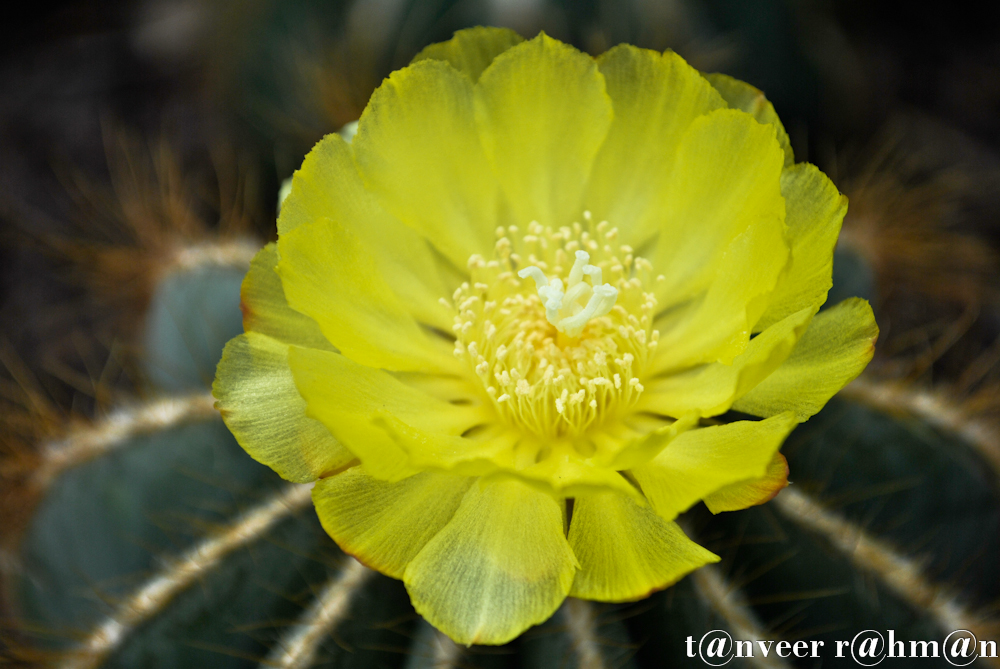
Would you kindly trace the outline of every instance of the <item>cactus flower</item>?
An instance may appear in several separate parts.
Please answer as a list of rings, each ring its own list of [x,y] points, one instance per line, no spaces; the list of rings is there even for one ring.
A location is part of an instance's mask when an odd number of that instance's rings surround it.
[[[381,573],[403,580],[418,613],[459,643],[501,644],[550,616],[567,596],[614,602],[640,598],[719,558],[687,537],[674,519],[700,500],[716,513],[767,502],[787,483],[787,466],[778,449],[794,426],[815,413],[871,360],[877,329],[868,303],[853,299],[820,311],[831,285],[832,255],[847,201],[815,166],[794,161],[785,131],[760,91],[723,75],[702,76],[677,55],[619,45],[595,59],[543,34],[527,41],[507,30],[476,28],[429,47],[375,90],[351,142],[330,134],[308,154],[280,211],[277,241],[258,253],[242,286],[245,333],[227,344],[214,387],[218,408],[245,451],[293,482],[316,482],[312,496],[322,525],[344,551]]]

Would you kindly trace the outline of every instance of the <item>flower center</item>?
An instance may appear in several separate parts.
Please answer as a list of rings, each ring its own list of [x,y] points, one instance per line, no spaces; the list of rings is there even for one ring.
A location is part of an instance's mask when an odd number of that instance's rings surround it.
[[[578,249],[575,253],[576,259],[568,277],[566,291],[563,291],[563,282],[558,278],[548,279],[538,266],[530,266],[517,272],[520,278],[532,277],[536,284],[538,294],[545,308],[546,319],[560,332],[564,332],[568,337],[578,337],[587,323],[594,318],[602,316],[610,312],[616,301],[619,290],[606,283],[601,284],[602,268],[589,264],[590,253]],[[591,278],[591,286],[582,280],[584,273]],[[584,299],[588,300],[585,307],[578,302]]]
[[[493,260],[475,254],[469,258],[470,281],[459,286],[448,306],[455,307],[455,356],[468,362],[502,417],[512,426],[546,437],[581,434],[635,403],[644,388],[638,379],[660,336],[652,327],[656,301],[648,288],[653,280],[651,263],[634,255],[631,247],[617,244],[618,231],[605,221],[593,225],[589,212],[584,212],[584,222],[556,229],[531,222],[525,235],[515,226],[498,229]]]

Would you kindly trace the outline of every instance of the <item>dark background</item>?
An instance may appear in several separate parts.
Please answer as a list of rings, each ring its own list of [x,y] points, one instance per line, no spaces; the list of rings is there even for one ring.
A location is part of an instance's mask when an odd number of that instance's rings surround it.
[[[52,0],[29,3],[20,18],[0,24],[0,342],[4,364],[31,374],[55,406],[86,417],[119,394],[141,392],[141,382],[129,368],[129,347],[154,261],[149,234],[138,233],[122,185],[122,172],[151,191],[130,197],[157,199],[157,161],[168,153],[200,235],[210,234],[238,208],[242,230],[262,240],[273,236],[275,192],[316,140],[357,117],[377,83],[430,42],[447,39],[455,29],[478,24],[505,24],[530,37],[540,29],[595,54],[624,41],[655,49],[673,48],[703,71],[724,71],[760,87],[773,102],[789,133],[798,158],[823,167],[853,201],[841,245],[856,252],[881,279],[872,296],[883,332],[876,367],[889,375],[974,384],[996,376],[997,276],[995,253],[1000,235],[1000,8],[971,10],[960,3],[922,4],[866,1],[692,0],[611,2],[386,0],[323,2],[148,0],[142,2]],[[194,235],[160,210],[156,230]],[[105,251],[117,249],[117,267],[109,266]],[[969,381],[970,366],[987,368]]]
[[[318,138],[357,118],[377,84],[429,43],[448,39],[455,29],[482,24],[507,25],[530,37],[543,30],[594,55],[621,41],[658,50],[673,48],[703,72],[724,71],[761,88],[774,103],[799,159],[817,163],[851,201],[836,257],[833,302],[853,294],[871,299],[882,334],[866,379],[941,394],[966,417],[983,418],[996,428],[1000,408],[1000,6],[988,14],[956,3],[932,5],[854,0],[632,0],[625,2],[534,0],[211,0],[90,1],[34,1],[17,20],[0,21],[0,560],[19,498],[11,482],[32,470],[32,451],[116,406],[151,394],[143,374],[140,334],[153,288],[181,249],[249,237],[257,246],[273,236],[277,191]],[[838,456],[856,428],[874,443],[894,441],[857,416],[829,438],[827,452]],[[959,490],[964,479],[908,451],[898,460],[921,476],[929,472]],[[940,523],[952,523],[951,509],[934,501],[926,506],[940,511]],[[816,481],[835,467],[817,459]],[[840,414],[810,422],[821,432]],[[0,645],[8,621],[0,609]],[[884,483],[877,467],[871,485]],[[980,519],[967,527],[993,527]]]

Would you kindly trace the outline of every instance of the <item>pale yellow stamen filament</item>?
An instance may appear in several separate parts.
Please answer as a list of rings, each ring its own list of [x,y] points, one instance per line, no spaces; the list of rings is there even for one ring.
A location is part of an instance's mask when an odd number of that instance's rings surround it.
[[[503,419],[523,430],[547,437],[581,434],[633,405],[644,390],[640,378],[660,334],[651,327],[657,300],[644,288],[654,282],[649,262],[633,256],[631,247],[616,245],[617,230],[604,221],[596,225],[585,216],[585,226],[578,223],[556,229],[531,222],[524,233],[515,226],[498,229],[494,260],[475,255],[469,259],[470,281],[456,289],[451,301],[455,309],[456,357],[466,360]]]

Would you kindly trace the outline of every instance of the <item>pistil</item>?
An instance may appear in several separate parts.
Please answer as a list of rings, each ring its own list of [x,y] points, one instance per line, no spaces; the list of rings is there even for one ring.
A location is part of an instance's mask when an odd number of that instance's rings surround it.
[[[601,283],[603,273],[599,267],[589,264],[590,254],[579,249],[575,254],[575,261],[567,280],[567,289],[563,293],[563,284],[559,278],[547,279],[541,269],[536,266],[530,266],[519,271],[518,276],[523,279],[529,276],[535,280],[538,294],[544,303],[547,321],[555,326],[557,330],[572,338],[578,337],[585,326],[591,319],[606,315],[614,307],[619,291],[608,283]],[[592,280],[590,286],[581,279],[586,275]],[[579,303],[583,300],[587,300],[585,307]]]

